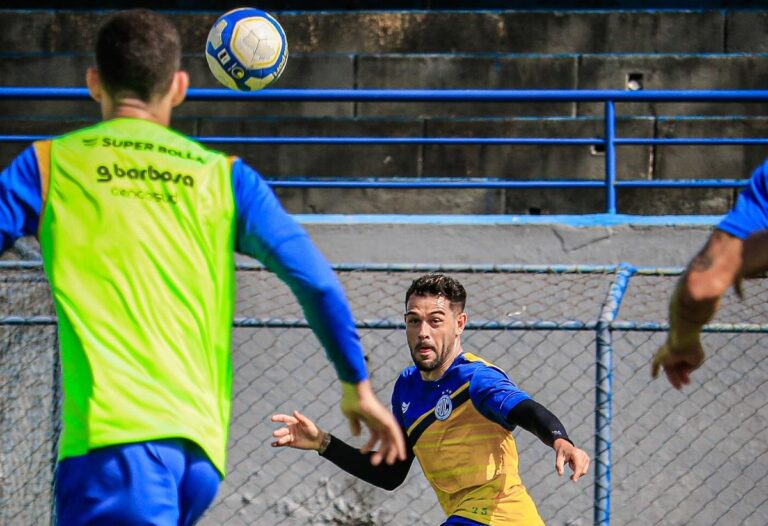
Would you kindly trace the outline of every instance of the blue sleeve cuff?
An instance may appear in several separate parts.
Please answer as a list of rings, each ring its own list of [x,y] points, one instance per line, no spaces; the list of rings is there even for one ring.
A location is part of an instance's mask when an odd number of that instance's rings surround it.
[[[0,173],[0,250],[4,251],[11,247],[18,238],[27,235],[33,235],[37,234],[42,205],[40,172],[35,151],[33,146],[29,146]]]

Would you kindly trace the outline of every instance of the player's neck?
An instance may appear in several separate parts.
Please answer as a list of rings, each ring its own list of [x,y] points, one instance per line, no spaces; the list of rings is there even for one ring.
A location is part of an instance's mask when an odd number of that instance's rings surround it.
[[[155,104],[146,102],[136,98],[122,98],[110,104],[106,104],[102,106],[102,115],[105,121],[116,118],[131,118],[147,120],[166,126],[170,125],[170,117],[171,113],[170,106],[163,104]]]

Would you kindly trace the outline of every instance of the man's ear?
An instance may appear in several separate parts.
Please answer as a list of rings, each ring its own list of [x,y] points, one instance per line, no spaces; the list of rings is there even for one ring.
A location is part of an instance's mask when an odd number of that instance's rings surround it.
[[[86,83],[91,97],[97,102],[101,102],[103,95],[103,90],[101,82],[100,75],[98,71],[95,67],[88,67],[86,74]]]
[[[171,88],[172,90],[171,101],[172,107],[177,107],[185,100],[190,81],[188,73],[182,70],[178,70],[174,75]]]
[[[461,334],[465,328],[468,318],[466,312],[461,312],[457,317],[457,334]]]

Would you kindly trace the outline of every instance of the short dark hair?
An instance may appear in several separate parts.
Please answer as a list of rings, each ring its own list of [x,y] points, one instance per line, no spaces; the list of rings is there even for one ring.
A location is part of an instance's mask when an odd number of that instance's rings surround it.
[[[110,96],[134,96],[148,103],[155,96],[164,94],[168,91],[175,72],[179,70],[181,61],[181,41],[178,31],[168,18],[158,13],[143,9],[133,9],[120,12],[110,17],[99,29],[96,44],[96,61],[102,84]]]
[[[440,273],[428,273],[414,280],[407,291],[405,298],[406,308],[409,300],[412,295],[423,296],[442,296],[449,300],[452,306],[458,306],[459,312],[463,312],[465,307],[467,294],[460,282],[453,278]]]

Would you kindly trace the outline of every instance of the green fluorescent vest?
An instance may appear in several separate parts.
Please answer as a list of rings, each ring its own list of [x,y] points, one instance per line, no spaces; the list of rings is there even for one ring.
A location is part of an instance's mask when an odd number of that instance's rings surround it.
[[[116,119],[54,139],[51,146],[50,184],[40,226],[40,237],[45,269],[51,285],[58,318],[64,397],[59,459],[85,454],[89,449],[110,445],[170,437],[184,437],[199,443],[219,471],[224,475],[231,400],[231,372],[230,349],[235,290],[234,271],[234,202],[229,159],[165,127],[140,119]]]

